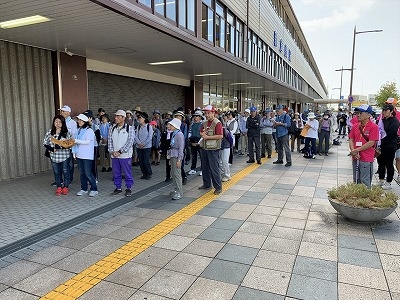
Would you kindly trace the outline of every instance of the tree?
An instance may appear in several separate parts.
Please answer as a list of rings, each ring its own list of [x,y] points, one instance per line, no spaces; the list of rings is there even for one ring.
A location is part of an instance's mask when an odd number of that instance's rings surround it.
[[[395,99],[399,100],[399,93],[395,82],[386,82],[386,83],[382,85],[375,98],[377,103],[378,108],[379,107],[382,107],[387,99],[390,98],[397,98]]]

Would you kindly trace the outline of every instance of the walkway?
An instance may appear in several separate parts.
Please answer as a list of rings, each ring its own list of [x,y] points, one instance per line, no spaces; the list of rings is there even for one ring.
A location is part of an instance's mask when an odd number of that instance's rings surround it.
[[[0,201],[0,250],[3,256],[0,261],[0,299],[110,299],[292,299],[400,299],[400,209],[381,222],[370,225],[352,223],[336,214],[327,200],[326,189],[352,180],[351,165],[345,143],[340,147],[332,146],[330,157],[319,157],[315,160],[307,160],[296,153],[293,157],[293,166],[289,168],[272,164],[272,160],[264,159],[262,166],[245,164],[245,158],[236,158],[232,170],[235,175],[232,180],[224,185],[224,192],[218,196],[196,190],[201,184],[201,176],[190,176],[185,189],[185,197],[178,201],[169,200],[171,187],[164,183],[164,166],[154,167],[154,178],[149,181],[136,179],[134,197],[130,198],[108,196],[113,189],[110,173],[100,173],[99,197],[92,199],[73,196],[79,188],[76,182],[71,187],[71,195],[64,197],[53,197],[52,174],[46,173],[24,179],[1,183],[2,197]],[[18,244],[27,245],[31,240],[32,245],[17,251]],[[135,167],[135,178],[139,178],[139,169]],[[400,188],[396,185],[393,190],[400,193]]]

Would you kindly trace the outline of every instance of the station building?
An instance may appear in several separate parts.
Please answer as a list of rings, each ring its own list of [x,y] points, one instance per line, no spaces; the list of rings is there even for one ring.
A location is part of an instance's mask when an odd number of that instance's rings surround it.
[[[188,110],[211,104],[222,110],[243,110],[253,104],[260,109],[273,108],[279,103],[298,112],[316,99],[326,98],[327,90],[289,0],[42,0],[5,0],[0,5],[0,138],[3,142],[0,152],[0,181],[29,175],[50,169],[49,161],[43,154],[42,142],[45,132],[50,128],[52,119],[62,105],[70,105],[74,116],[89,108],[96,112],[100,106],[110,115],[118,109],[132,109],[137,106],[151,114],[154,109],[164,112],[181,106]]]

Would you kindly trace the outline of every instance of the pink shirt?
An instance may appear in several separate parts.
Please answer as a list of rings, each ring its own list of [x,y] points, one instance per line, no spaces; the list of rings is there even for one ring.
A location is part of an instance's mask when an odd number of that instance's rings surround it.
[[[354,125],[351,130],[349,134],[349,138],[353,140],[355,150],[368,142],[361,134],[360,129],[361,123]],[[371,141],[379,141],[379,130],[377,125],[373,122],[369,120],[365,126],[365,127],[361,129],[364,135]],[[360,161],[367,162],[374,162],[375,148],[374,146],[366,150],[359,152],[360,156]]]

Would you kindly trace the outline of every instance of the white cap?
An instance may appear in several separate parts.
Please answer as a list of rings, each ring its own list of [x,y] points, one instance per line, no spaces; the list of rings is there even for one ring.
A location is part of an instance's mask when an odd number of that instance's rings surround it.
[[[67,105],[65,105],[58,110],[62,111],[71,112],[71,108]]]
[[[89,122],[87,121],[89,120],[87,116],[83,114],[80,114],[76,117],[79,119],[85,122]]]
[[[173,119],[167,123],[170,124],[177,129],[180,129],[181,123],[181,121],[179,119],[175,118]]]
[[[113,114],[118,115],[125,117],[126,117],[126,112],[125,111],[120,109],[121,110],[118,110]]]
[[[250,114],[250,109],[245,109],[245,113],[246,112]]]

